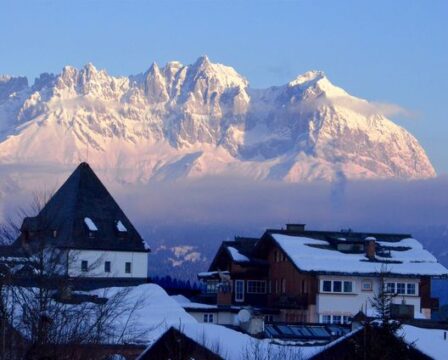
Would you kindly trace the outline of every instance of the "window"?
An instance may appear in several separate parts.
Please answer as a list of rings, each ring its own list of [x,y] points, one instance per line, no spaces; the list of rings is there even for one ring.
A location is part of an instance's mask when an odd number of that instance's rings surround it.
[[[333,315],[333,321],[331,321],[335,324],[341,324],[342,320],[342,317],[339,315]]]
[[[333,284],[333,292],[342,292],[342,281],[334,281]]]
[[[218,282],[216,286],[217,292],[224,293],[230,293],[231,291],[231,281],[229,280],[225,280],[221,282]]]
[[[416,284],[414,283],[408,283],[407,286],[407,294],[410,295],[416,295]]]
[[[235,280],[235,301],[240,302],[244,301],[244,280]]]
[[[82,260],[81,263],[81,271],[83,272],[87,272],[88,270],[88,261],[84,260]]]
[[[131,262],[126,262],[125,265],[125,273],[130,273],[132,272],[132,268],[131,264],[132,266]]]
[[[372,281],[368,280],[366,280],[362,282],[362,291],[372,291]]]
[[[396,282],[398,283],[393,282],[389,282],[385,284],[385,291],[389,293],[397,294],[402,295],[417,295],[417,290],[416,283],[410,283]]]
[[[302,281],[301,285],[302,283],[301,292],[302,294],[306,294],[307,293],[306,288],[306,282],[303,278]]]
[[[281,283],[282,293],[285,294],[286,292],[286,279],[283,278],[281,281]]]
[[[106,273],[110,273],[111,271],[111,262],[109,261],[105,261],[104,266],[104,270]]]
[[[210,294],[217,293],[217,288],[219,281],[217,280],[210,280],[206,282],[206,293]]]
[[[326,292],[331,292],[331,281],[327,280],[324,280],[323,283],[323,291]]]
[[[247,293],[256,294],[265,294],[266,292],[266,281],[258,280],[249,280],[247,283]]]
[[[213,323],[214,321],[214,317],[212,313],[205,313],[207,314],[203,314],[203,322],[206,323]]]
[[[270,279],[268,282],[268,293],[271,294],[272,292],[272,282]]]
[[[279,292],[279,284],[277,278],[275,281],[275,293],[278,294]]]
[[[344,293],[353,293],[353,282],[351,281],[333,280],[323,280],[322,283],[322,292]]]
[[[352,319],[351,316],[347,315],[335,315],[327,314],[321,316],[321,322],[325,324],[350,324]]]
[[[391,282],[387,283],[386,282],[386,287],[385,291],[389,293],[395,293],[395,283],[389,283]]]

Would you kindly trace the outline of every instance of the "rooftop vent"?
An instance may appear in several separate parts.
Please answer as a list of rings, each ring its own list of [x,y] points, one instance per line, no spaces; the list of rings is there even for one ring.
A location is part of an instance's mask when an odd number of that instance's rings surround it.
[[[292,232],[304,232],[306,224],[286,224],[286,230]]]

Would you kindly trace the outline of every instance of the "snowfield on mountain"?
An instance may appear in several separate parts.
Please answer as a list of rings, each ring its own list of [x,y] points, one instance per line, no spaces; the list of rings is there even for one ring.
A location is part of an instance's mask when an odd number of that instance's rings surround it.
[[[330,181],[340,178],[397,178],[412,179],[434,177],[435,171],[423,149],[412,135],[377,111],[374,105],[365,100],[354,97],[330,82],[323,72],[315,71],[307,72],[285,85],[253,90],[246,79],[230,67],[213,63],[204,55],[191,66],[171,61],[162,68],[154,64],[144,73],[127,77],[113,77],[89,64],[80,69],[66,66],[59,75],[44,73],[30,86],[26,78],[0,76],[0,165],[73,166],[86,159],[95,169],[111,171],[119,181],[130,183],[195,178],[210,175],[243,176],[259,180],[276,180],[292,182],[321,180]]]

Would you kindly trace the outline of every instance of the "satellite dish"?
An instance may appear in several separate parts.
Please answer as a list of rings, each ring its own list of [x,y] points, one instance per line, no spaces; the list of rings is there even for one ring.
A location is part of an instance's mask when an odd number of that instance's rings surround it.
[[[251,317],[251,313],[250,311],[246,309],[243,309],[239,311],[237,316],[240,323],[245,323],[249,322],[249,321]]]

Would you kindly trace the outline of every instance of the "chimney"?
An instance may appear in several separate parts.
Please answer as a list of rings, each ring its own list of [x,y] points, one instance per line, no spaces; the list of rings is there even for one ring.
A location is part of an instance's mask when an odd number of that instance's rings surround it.
[[[376,247],[376,238],[372,237],[368,237],[366,238],[365,239],[366,242],[365,247],[366,255],[369,260],[373,260],[375,259]]]
[[[305,225],[307,224],[286,224],[286,230],[290,232],[304,232],[305,230]]]

